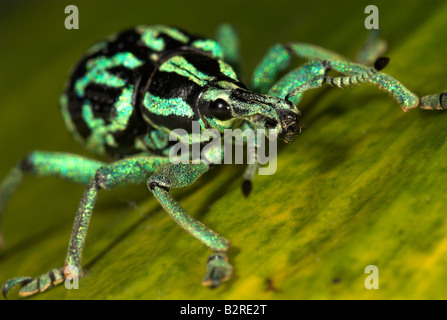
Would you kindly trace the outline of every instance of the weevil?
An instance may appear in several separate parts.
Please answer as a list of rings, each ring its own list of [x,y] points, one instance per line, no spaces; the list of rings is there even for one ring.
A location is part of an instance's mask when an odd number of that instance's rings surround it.
[[[230,247],[229,241],[190,216],[170,194],[170,189],[189,186],[210,169],[211,165],[204,161],[197,163],[171,163],[168,156],[172,145],[169,135],[178,127],[190,132],[192,121],[198,121],[201,132],[212,128],[222,133],[225,129],[246,128],[276,131],[280,139],[289,142],[301,131],[300,114],[297,105],[306,91],[328,84],[343,87],[364,83],[369,83],[390,94],[405,111],[419,107],[423,109],[440,110],[447,108],[447,93],[418,97],[395,79],[381,71],[389,60],[382,57],[383,42],[377,37],[370,38],[355,63],[336,53],[308,43],[293,42],[273,45],[255,69],[248,87],[241,82],[236,72],[239,67],[239,48],[236,33],[228,24],[219,27],[216,40],[194,35],[177,28],[163,25],[137,27],[112,36],[92,46],[74,67],[59,101],[64,123],[75,139],[93,153],[114,159],[108,163],[66,153],[35,151],[30,153],[10,171],[0,186],[0,215],[26,172],[38,176],[55,176],[86,186],[75,219],[64,265],[38,277],[20,277],[9,280],[1,286],[4,297],[15,286],[20,286],[19,295],[25,297],[44,291],[75,275],[74,270],[82,274],[81,259],[92,211],[100,189],[109,190],[123,185],[144,183],[169,216],[190,234],[207,246],[213,252],[208,259],[202,284],[215,287],[232,276],[233,269],[226,255]],[[248,165],[243,177],[242,190],[247,197],[260,161]],[[306,63],[290,71],[289,66],[293,56],[305,59]],[[339,76],[331,76],[328,72],[337,72]]]

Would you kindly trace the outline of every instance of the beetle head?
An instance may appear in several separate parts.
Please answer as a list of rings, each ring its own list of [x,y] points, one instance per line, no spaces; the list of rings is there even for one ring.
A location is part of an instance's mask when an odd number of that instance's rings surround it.
[[[199,98],[199,110],[202,121],[206,123],[207,127],[215,129],[222,133],[224,129],[237,127],[242,121],[246,121],[252,124],[254,129],[264,129],[268,138],[272,139],[277,135],[286,142],[290,142],[295,135],[300,133],[301,129],[300,116],[300,112],[290,101],[262,94],[252,92],[234,83],[226,81],[220,81],[211,85],[203,92]],[[272,135],[270,131],[272,129],[276,130],[276,134]]]

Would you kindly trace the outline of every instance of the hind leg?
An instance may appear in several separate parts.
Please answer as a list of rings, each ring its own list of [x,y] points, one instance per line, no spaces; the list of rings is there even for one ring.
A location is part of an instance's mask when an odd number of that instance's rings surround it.
[[[29,173],[36,176],[56,176],[64,179],[70,181],[83,184],[88,184],[93,177],[97,169],[105,164],[99,161],[88,159],[77,155],[65,153],[49,152],[35,151],[28,154],[25,159],[12,168],[0,185],[0,226],[2,214],[7,204],[11,198],[14,192],[21,182],[25,173]],[[0,233],[0,248],[2,243],[1,231]]]
[[[94,163],[77,156],[66,157],[69,163],[74,157],[73,164],[77,163],[79,166],[70,166],[70,170],[66,170],[67,166],[61,165],[52,167],[51,172],[55,175],[62,175],[70,180],[78,182],[84,182],[90,180],[79,205],[75,219],[67,254],[63,268],[53,269],[39,277],[35,278],[27,277],[20,277],[11,279],[2,285],[2,294],[6,297],[11,288],[18,285],[21,286],[19,293],[21,297],[29,296],[47,290],[53,286],[58,284],[68,277],[72,279],[82,275],[82,271],[81,260],[89,223],[97,195],[99,189],[111,189],[123,185],[144,183],[149,175],[154,172],[160,166],[168,161],[168,158],[156,157],[136,157],[115,162],[111,164],[102,166],[98,163]],[[80,163],[84,163],[86,168],[80,166]],[[95,167],[99,164],[99,168]]]

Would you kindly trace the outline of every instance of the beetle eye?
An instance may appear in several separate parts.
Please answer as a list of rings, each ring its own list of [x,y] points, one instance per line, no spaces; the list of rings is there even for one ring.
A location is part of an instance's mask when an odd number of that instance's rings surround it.
[[[232,118],[231,110],[229,104],[225,101],[222,99],[217,99],[212,102],[211,103],[209,108],[212,115],[216,118],[220,120],[228,120]]]

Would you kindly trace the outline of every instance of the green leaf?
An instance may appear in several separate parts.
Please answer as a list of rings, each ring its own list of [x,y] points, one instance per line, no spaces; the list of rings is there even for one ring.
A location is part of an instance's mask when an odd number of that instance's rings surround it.
[[[289,145],[279,145],[277,172],[273,176],[256,176],[251,195],[246,200],[241,191],[243,167],[226,165],[216,168],[193,186],[173,193],[187,211],[233,243],[228,256],[236,270],[233,278],[215,290],[200,286],[209,250],[177,226],[163,211],[144,185],[101,192],[90,226],[84,256],[84,264],[89,273],[80,282],[80,289],[67,290],[61,285],[34,297],[41,299],[447,299],[447,217],[445,207],[447,196],[447,113],[417,110],[406,113],[386,94],[367,84],[347,89],[329,88],[316,90],[306,95],[300,105],[304,127],[302,134]],[[116,2],[78,1],[80,30],[64,29],[64,4],[48,1],[3,5],[0,11],[0,91],[0,179],[31,150],[67,151],[89,156],[67,133],[57,108],[58,97],[70,68],[91,44],[110,34],[138,24],[170,24],[211,37],[218,23],[230,22],[239,30],[243,57],[244,79],[248,82],[250,73],[271,44],[293,41],[311,42],[353,58],[368,34],[364,26],[366,3],[355,1],[309,1],[297,2],[245,1],[211,2],[197,1],[153,2]],[[74,217],[84,187],[50,178],[27,177],[5,211],[2,223],[6,246],[0,256],[0,283],[17,276],[37,276],[63,264]],[[444,92],[447,88],[446,44],[447,34],[447,3],[443,1],[377,1],[382,36],[389,42],[390,63],[384,70],[419,95]],[[365,289],[365,267],[375,264],[379,271],[379,289]]]

